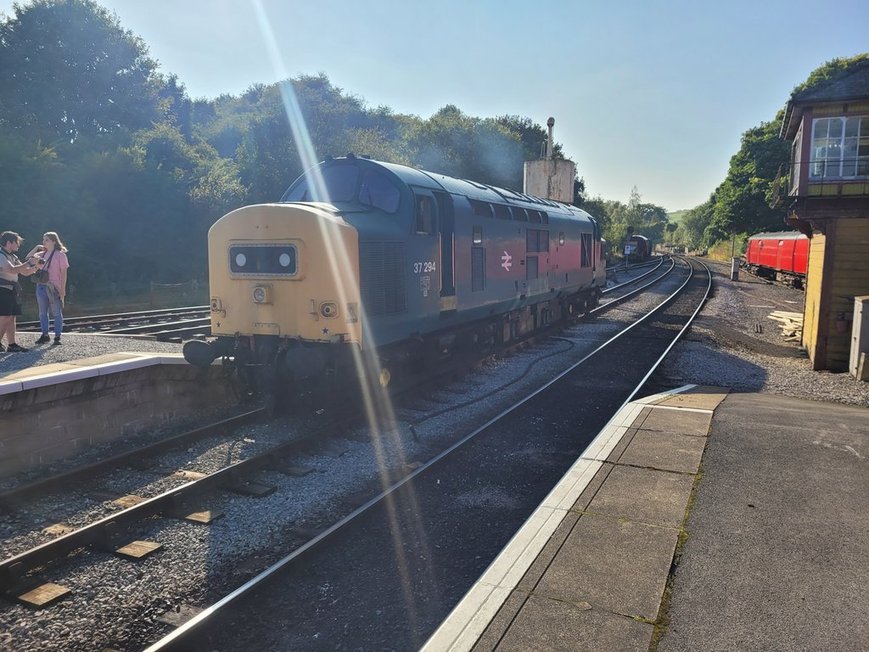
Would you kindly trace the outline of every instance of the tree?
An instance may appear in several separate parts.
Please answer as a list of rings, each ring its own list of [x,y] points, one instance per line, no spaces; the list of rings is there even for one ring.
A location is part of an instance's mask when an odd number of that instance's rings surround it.
[[[711,221],[707,229],[707,237],[712,241],[727,239],[734,234],[781,228],[783,224],[784,208],[774,209],[770,207],[770,195],[773,182],[781,166],[788,162],[789,150],[787,143],[779,137],[780,113],[776,120],[764,123],[745,132],[742,137],[740,150],[732,157],[726,179],[716,191]]]
[[[505,127],[511,132],[517,135],[522,144],[524,160],[531,160],[541,158],[544,151],[545,144],[548,138],[548,131],[541,125],[534,122],[529,118],[516,115],[505,115],[497,118],[497,122]],[[553,158],[564,159],[561,144],[554,143],[552,154]]]
[[[746,131],[742,137],[739,151],[731,158],[727,175],[708,201],[692,210],[688,222],[684,222],[676,234],[690,246],[710,246],[720,240],[730,240],[733,235],[783,229],[784,208],[771,209],[773,184],[778,172],[789,163],[789,145],[778,136],[783,116],[781,111],[769,122],[765,122]],[[848,74],[857,66],[864,65],[869,58],[869,52],[850,58],[833,59],[814,70],[805,81],[794,88],[792,96]],[[702,238],[697,237],[700,230],[703,234]]]
[[[101,135],[132,131],[148,126],[158,115],[154,71],[157,65],[149,56],[142,40],[121,28],[117,17],[91,0],[35,0],[29,5],[13,4],[15,15],[0,22],[0,124],[49,142],[56,140],[75,141],[80,135]]]
[[[428,119],[412,125],[408,137],[408,144],[413,162],[424,169],[502,187],[521,190],[525,156],[520,131],[511,126],[509,119],[484,119],[467,116],[454,105],[446,105]]]

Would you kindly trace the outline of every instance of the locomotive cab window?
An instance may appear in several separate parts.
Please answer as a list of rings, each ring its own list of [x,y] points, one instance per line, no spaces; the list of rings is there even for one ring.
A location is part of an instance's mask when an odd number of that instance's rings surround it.
[[[433,198],[418,194],[415,198],[415,233],[422,235],[435,235],[435,207]]]

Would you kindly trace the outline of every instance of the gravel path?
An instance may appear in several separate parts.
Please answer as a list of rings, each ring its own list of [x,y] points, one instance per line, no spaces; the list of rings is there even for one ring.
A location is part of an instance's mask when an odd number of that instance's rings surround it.
[[[713,271],[714,294],[702,311],[692,329],[674,350],[659,370],[656,381],[661,386],[677,386],[689,383],[728,387],[737,392],[768,392],[799,398],[869,406],[869,383],[859,381],[849,374],[812,370],[810,362],[796,342],[789,342],[784,339],[778,322],[768,318],[772,311],[803,312],[804,292],[766,282],[741,271],[739,281],[729,281],[730,264],[705,261]]]

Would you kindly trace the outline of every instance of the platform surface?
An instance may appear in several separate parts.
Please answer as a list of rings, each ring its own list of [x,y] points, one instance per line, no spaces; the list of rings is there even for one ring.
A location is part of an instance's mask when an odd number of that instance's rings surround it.
[[[87,358],[65,360],[65,361],[38,365],[22,369],[0,370],[0,395],[15,393],[29,389],[127,371],[155,365],[168,364],[187,365],[181,353],[116,352]]]
[[[828,403],[814,403],[767,394],[728,394],[726,389],[689,387],[627,405],[600,434],[425,645],[425,651],[442,650],[862,650],[869,649],[869,499],[869,409]]]

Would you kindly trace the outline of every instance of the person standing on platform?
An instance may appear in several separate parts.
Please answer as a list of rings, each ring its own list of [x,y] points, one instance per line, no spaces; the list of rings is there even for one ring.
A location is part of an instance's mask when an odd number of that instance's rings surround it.
[[[67,272],[69,265],[66,248],[56,232],[46,232],[43,237],[42,244],[34,248],[29,255],[38,254],[44,262],[41,269],[47,272],[47,278],[43,281],[38,282],[36,288],[36,296],[39,309],[39,318],[42,335],[36,340],[36,344],[44,344],[50,342],[49,331],[49,310],[53,319],[54,324],[54,345],[60,345],[63,326],[63,316],[62,311],[65,298],[67,282]]]
[[[36,262],[28,260],[22,263],[16,255],[23,238],[18,233],[11,231],[5,231],[0,234],[0,351],[17,352],[25,352],[29,350],[16,343],[16,317],[21,314],[22,291],[18,280],[19,274],[28,276],[36,272],[38,268]],[[1,342],[5,337],[6,345]]]

